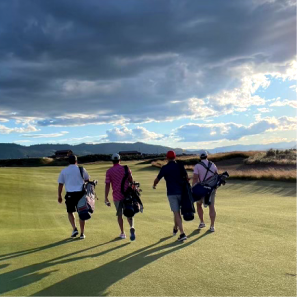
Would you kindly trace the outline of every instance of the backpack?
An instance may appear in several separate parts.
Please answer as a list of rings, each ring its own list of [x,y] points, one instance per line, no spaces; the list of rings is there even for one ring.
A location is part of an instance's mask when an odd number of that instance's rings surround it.
[[[96,197],[95,188],[97,184],[97,180],[92,181],[84,182],[84,186],[83,186],[85,193],[82,197],[78,202],[77,207],[77,211],[80,219],[83,220],[87,220],[91,218],[91,214],[94,212],[95,206],[95,199]],[[82,178],[83,178],[83,168],[79,167]]]
[[[140,199],[140,195],[141,189],[137,188],[141,185],[138,183],[134,182],[131,184],[129,184],[129,186],[126,191],[124,189],[126,180],[129,176],[128,167],[127,165],[124,166],[125,172],[125,174],[122,180],[121,185],[121,191],[125,198],[124,197],[123,204],[123,212],[124,216],[130,218],[140,211],[141,213],[143,210],[143,205],[141,200]]]
[[[202,182],[196,184],[192,189],[193,197],[194,201],[200,201],[198,200],[204,199],[204,205],[207,206],[207,205],[211,205],[211,195],[213,191],[222,185],[225,185],[226,181],[226,180],[229,176],[228,172],[226,170],[224,173],[220,174],[214,173],[214,172],[210,170],[210,168],[213,163],[209,161],[209,163],[207,167],[203,162],[198,163],[208,170],[207,171],[204,178]],[[212,172],[214,175],[206,180],[205,179],[207,175],[208,171]]]
[[[204,162],[197,163],[201,165],[207,170],[203,180],[201,182],[196,184],[192,189],[193,197],[194,201],[198,201],[204,198],[204,202],[206,206],[211,204],[210,197],[217,184],[218,174],[210,170],[211,167],[213,163],[209,161],[208,166],[205,165]],[[207,175],[209,171],[213,173],[214,175],[205,181]]]

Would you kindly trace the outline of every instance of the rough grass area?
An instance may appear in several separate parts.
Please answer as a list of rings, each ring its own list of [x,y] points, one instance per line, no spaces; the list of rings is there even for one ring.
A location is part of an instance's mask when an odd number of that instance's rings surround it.
[[[16,159],[0,160],[0,167],[22,167],[20,166],[28,167],[51,166],[65,166],[68,162],[68,158],[62,159],[57,159],[45,157],[41,158],[32,158]],[[233,152],[229,153],[221,153],[210,155],[209,159],[215,162],[215,161],[228,160],[234,158],[241,158],[246,159],[255,154],[257,152]],[[141,160],[146,159],[145,161],[140,161],[142,162],[138,164],[151,164],[152,161],[166,160],[166,154],[160,154],[158,155],[150,154],[140,156],[130,155],[122,156],[122,160],[125,161]],[[100,154],[94,154],[92,155],[78,156],[78,163],[83,164],[94,163],[104,161],[109,161],[111,156],[112,155]],[[177,158],[184,161],[188,165],[192,165],[197,163],[200,159],[196,156],[191,155],[189,156],[181,156]]]
[[[233,159],[240,159],[244,160],[257,154],[257,152],[253,151],[242,152],[240,151],[236,151],[232,152],[222,153],[212,154],[207,157],[211,161],[215,162]],[[179,156],[178,155],[177,160],[183,161],[183,162],[186,166],[190,165],[194,165],[200,162],[200,158],[197,156],[190,155],[192,156]],[[163,163],[164,165],[166,161],[166,157],[165,155],[162,157],[156,158],[139,163],[140,164],[152,164],[150,163],[155,162],[159,163],[163,161],[162,165]]]
[[[292,164],[296,165],[296,149],[284,150],[275,150],[271,149],[266,152],[258,152],[255,154],[249,157],[245,162],[247,164],[257,164],[276,165],[281,165]]]
[[[68,163],[68,158],[61,158],[43,157],[38,158],[30,158],[14,159],[10,159],[0,160],[0,167],[29,167],[50,166],[66,166]],[[110,161],[112,155],[104,154],[93,154],[91,155],[77,156],[79,164],[94,164],[106,161]],[[122,155],[121,158],[124,161],[143,160],[145,159],[149,161],[143,161],[143,164],[150,164],[152,159],[165,158],[165,154],[145,154],[143,155]]]
[[[258,152],[252,151],[243,152],[239,151],[235,151],[233,152],[222,153],[210,154],[208,157],[209,160],[213,162],[217,162],[227,160],[238,158],[242,159],[246,159],[250,157],[255,155]],[[181,157],[177,159],[179,159],[183,161],[185,165],[193,165],[198,164],[196,163],[200,161],[200,158],[196,157]]]
[[[236,152],[210,155],[208,159],[216,164],[219,170],[219,172],[228,171],[231,179],[256,180],[287,181],[292,182],[296,182],[296,160],[294,159],[296,156],[296,150],[276,151],[270,150],[266,152]],[[187,157],[179,157],[176,159],[182,162],[187,170],[192,171],[194,167],[200,160],[199,158]],[[160,168],[167,163],[167,159],[161,159],[159,160],[155,160],[151,162],[152,166]],[[282,156],[287,156],[286,159],[280,159],[277,161],[271,161],[271,154],[275,153],[274,160],[276,160]]]
[[[290,168],[284,169],[268,167],[263,169],[258,169],[248,168],[244,170],[235,170],[225,167],[219,168],[221,172],[227,170],[231,179],[254,180],[264,180],[279,181],[296,182],[296,168]],[[168,162],[164,161],[159,160],[159,161],[152,162],[152,166],[160,168]],[[190,171],[193,171],[194,165],[185,165],[185,168]]]
[[[296,182],[296,170],[294,169],[290,169],[288,170],[272,168],[266,168],[268,169],[263,169],[259,170],[255,169],[247,170],[228,170],[231,179],[252,180],[268,180],[273,181]]]
[[[265,181],[230,181],[217,191],[216,204],[217,213],[216,232],[211,234],[204,229],[199,233],[197,229],[198,222],[197,215],[194,221],[184,223],[185,231],[189,238],[183,243],[176,242],[176,237],[172,237],[173,221],[166,195],[165,182],[161,181],[155,191],[150,187],[159,170],[149,165],[128,164],[132,171],[135,179],[141,183],[144,213],[135,215],[136,241],[118,240],[119,230],[117,225],[114,207],[109,208],[104,205],[104,175],[110,163],[85,166],[93,179],[98,179],[97,194],[99,198],[93,218],[87,222],[85,240],[69,239],[71,232],[64,204],[57,204],[57,178],[62,167],[14,168],[0,168],[0,223],[0,294],[7,296],[296,296],[296,189],[295,184]],[[209,227],[209,219],[206,214],[205,221]],[[125,221],[126,234],[130,231]]]
[[[41,158],[32,158],[18,159],[14,159],[0,160],[0,167],[31,167],[50,166],[65,166],[69,164],[67,159],[56,159],[45,157]]]
[[[240,152],[234,151],[236,152],[221,153],[213,154],[208,156],[208,160],[209,160],[216,163],[217,162],[234,160],[237,162],[244,163],[244,160],[246,160],[251,157],[255,155],[260,152],[251,151],[245,152]],[[197,163],[201,161],[199,157],[197,156],[179,156],[175,159],[179,161],[180,161],[189,169],[193,169],[193,166],[197,164]],[[151,164],[156,167],[160,167],[166,164],[167,162],[166,156],[162,158],[156,158],[143,162],[139,163],[140,165],[143,164]]]

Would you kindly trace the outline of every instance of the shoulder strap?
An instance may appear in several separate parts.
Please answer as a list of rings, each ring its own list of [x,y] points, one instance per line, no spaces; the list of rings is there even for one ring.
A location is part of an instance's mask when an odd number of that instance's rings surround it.
[[[124,196],[125,193],[124,189],[125,183],[127,179],[129,174],[128,170],[128,166],[126,164],[124,167],[125,171],[125,174],[122,180],[121,185],[121,192]]]
[[[212,166],[212,162],[208,161],[209,162],[207,167],[204,163],[205,162],[200,162],[199,164],[201,165],[207,170],[203,180],[202,182],[205,181],[206,177],[208,173],[209,170],[211,173],[215,173],[214,172],[210,170],[211,166]]]
[[[84,180],[83,173],[83,167],[79,166],[78,169],[79,167],[80,174],[83,180]]]

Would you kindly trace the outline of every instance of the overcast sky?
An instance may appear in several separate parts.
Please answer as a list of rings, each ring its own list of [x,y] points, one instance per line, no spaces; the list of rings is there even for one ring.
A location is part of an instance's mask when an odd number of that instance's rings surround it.
[[[294,0],[202,0],[110,0],[106,1],[88,0],[0,0],[0,142],[13,142],[26,145],[41,143],[69,143],[132,142],[139,141],[185,148],[211,148],[224,145],[278,142],[295,140],[296,134],[296,5]]]

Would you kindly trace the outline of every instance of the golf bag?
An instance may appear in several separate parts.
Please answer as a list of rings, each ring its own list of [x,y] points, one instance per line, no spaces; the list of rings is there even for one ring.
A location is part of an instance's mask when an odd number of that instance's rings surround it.
[[[194,219],[195,208],[194,207],[192,194],[191,187],[188,180],[187,175],[187,173],[183,165],[184,164],[179,163],[178,164],[180,168],[180,172],[182,180],[182,188],[181,207],[181,214],[183,215],[183,219],[186,221],[190,221]]]
[[[95,187],[97,184],[97,179],[92,182],[88,181],[89,182],[85,182],[83,175],[83,167],[79,167],[80,174],[83,180],[82,194],[83,193],[84,193],[82,197],[78,202],[77,207],[77,211],[80,219],[83,220],[87,220],[91,218],[91,215],[94,211],[95,207],[95,197],[96,199]]]
[[[94,212],[95,206],[95,200],[96,196],[95,191],[95,187],[97,184],[97,180],[92,181],[94,182],[90,182],[90,181],[85,184],[85,188],[86,192],[83,196],[79,201],[77,205],[77,211],[80,219],[83,220],[87,220],[91,218],[91,214]]]
[[[128,178],[128,166],[124,166],[125,171],[125,175],[122,180],[121,187],[121,191],[125,198],[124,197],[123,204],[123,215],[129,218],[133,217],[135,214],[139,212],[143,212],[143,205],[140,196],[141,189],[139,189],[140,184],[134,181],[133,183],[129,183],[129,186],[126,191],[124,190],[125,186],[126,179]]]
[[[212,164],[213,163],[209,161],[209,163],[207,167],[203,162],[198,163],[201,165],[205,168],[207,169],[205,176],[202,182],[196,184],[192,189],[193,197],[194,201],[198,201],[202,199],[204,199],[204,205],[210,205],[211,203],[210,199],[213,191],[223,184],[224,186],[226,182],[226,180],[229,176],[228,172],[227,171],[221,174],[214,173],[214,172],[210,170],[210,168]],[[214,175],[206,180],[205,179],[209,170]]]

